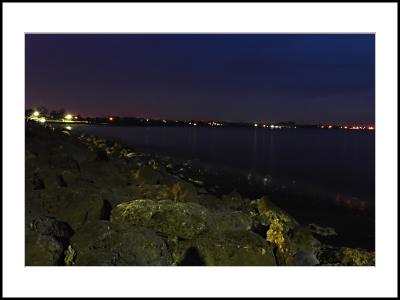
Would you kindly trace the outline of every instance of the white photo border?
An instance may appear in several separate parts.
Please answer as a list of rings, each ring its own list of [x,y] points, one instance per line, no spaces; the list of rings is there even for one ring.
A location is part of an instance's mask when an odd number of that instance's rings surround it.
[[[3,188],[3,297],[65,296],[102,297],[204,297],[281,297],[354,296],[360,297],[397,296],[397,98],[397,3],[182,3],[4,3],[3,11]],[[24,126],[23,117],[25,105],[24,82],[24,33],[144,33],[230,33],[376,33],[376,267],[113,267],[24,267]]]

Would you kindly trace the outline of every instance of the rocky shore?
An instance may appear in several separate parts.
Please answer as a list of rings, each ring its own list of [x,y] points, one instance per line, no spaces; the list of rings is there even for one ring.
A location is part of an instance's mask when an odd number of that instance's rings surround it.
[[[320,241],[319,237],[335,234],[334,228],[323,228],[315,224],[309,225],[301,224],[266,197],[252,199],[240,194],[234,190],[224,193],[212,190],[202,178],[180,176],[171,171],[174,165],[153,158],[143,153],[139,153],[117,142],[103,139],[95,136],[35,123],[26,123],[25,224],[26,266],[64,265],[69,266],[280,266],[307,265],[375,265],[375,253],[366,250],[328,245]]]

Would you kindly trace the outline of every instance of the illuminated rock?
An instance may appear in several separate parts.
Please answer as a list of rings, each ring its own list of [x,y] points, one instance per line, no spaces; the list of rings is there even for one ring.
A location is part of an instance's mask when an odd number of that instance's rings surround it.
[[[150,228],[158,232],[171,236],[177,236],[186,239],[190,239],[199,234],[207,230],[211,222],[208,210],[200,205],[195,203],[185,203],[175,202],[168,200],[159,201],[147,200],[133,200],[133,201],[122,203],[116,206],[111,213],[111,221],[142,226]]]

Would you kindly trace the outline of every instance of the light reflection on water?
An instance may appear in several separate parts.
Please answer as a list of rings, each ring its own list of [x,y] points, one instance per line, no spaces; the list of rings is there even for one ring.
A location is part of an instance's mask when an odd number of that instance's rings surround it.
[[[229,167],[248,175],[253,179],[265,183],[269,180],[308,185],[312,188],[331,191],[337,205],[363,209],[364,206],[374,206],[375,161],[374,156],[374,131],[359,131],[304,129],[225,128],[216,128],[188,127],[184,128],[172,127],[131,127],[85,126],[79,125],[79,130],[105,137],[123,141],[140,151],[152,149],[162,154],[173,155],[190,159],[196,159],[219,166]],[[348,199],[338,201],[335,194],[340,194],[339,199]]]

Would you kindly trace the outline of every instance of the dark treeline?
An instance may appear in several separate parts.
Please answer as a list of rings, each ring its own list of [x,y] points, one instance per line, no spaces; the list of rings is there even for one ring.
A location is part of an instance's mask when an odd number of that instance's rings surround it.
[[[275,126],[277,128],[319,128],[324,124],[297,124],[293,121],[280,122],[276,123],[257,123],[235,122],[216,121],[208,120],[207,121],[201,120],[164,120],[135,117],[121,117],[117,116],[99,117],[84,117],[78,114],[79,115],[73,115],[73,120],[80,121],[86,121],[92,124],[105,124],[119,126],[161,126],[184,127],[188,126],[207,127],[261,127],[259,128]],[[66,116],[66,111],[63,107],[57,110],[49,110],[44,107],[39,107],[34,109],[29,108],[25,110],[25,116],[30,116],[36,111],[50,120],[55,120],[62,119]],[[331,125],[331,128],[340,128],[340,125]]]

